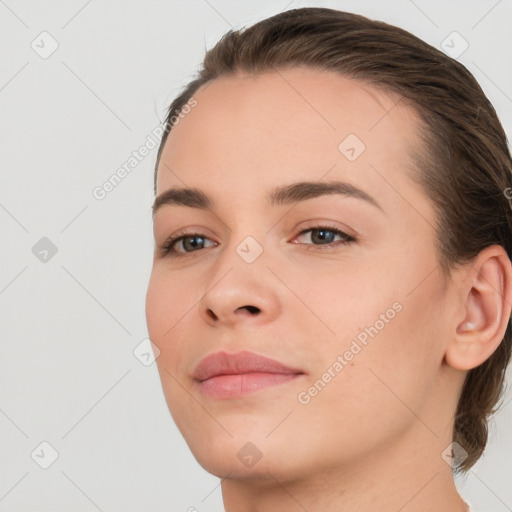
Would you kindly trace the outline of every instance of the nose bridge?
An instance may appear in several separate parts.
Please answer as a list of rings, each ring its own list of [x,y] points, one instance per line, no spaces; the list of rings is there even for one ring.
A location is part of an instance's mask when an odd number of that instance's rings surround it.
[[[267,242],[269,235],[265,231],[265,225],[261,222],[255,222],[254,219],[261,218],[260,210],[250,207],[246,210],[254,213],[241,217],[238,211],[232,214],[228,234],[222,250],[218,257],[219,259],[216,263],[220,272],[223,267],[236,267],[242,270],[246,267],[251,270],[257,267],[262,273],[265,267],[261,263],[266,260],[264,246],[270,247]]]

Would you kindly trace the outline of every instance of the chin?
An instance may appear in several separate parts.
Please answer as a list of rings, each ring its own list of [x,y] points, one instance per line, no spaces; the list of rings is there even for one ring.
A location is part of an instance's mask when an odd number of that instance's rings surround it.
[[[209,473],[220,478],[239,479],[251,479],[275,482],[274,478],[281,482],[298,478],[304,473],[307,473],[309,464],[303,464],[305,453],[300,453],[300,460],[297,451],[293,446],[294,442],[285,436],[281,436],[276,432],[270,436],[266,437],[272,429],[268,428],[245,430],[230,430],[228,425],[225,425],[234,437],[230,437],[221,427],[215,427],[215,432],[197,432],[191,435],[191,432],[181,431],[188,446],[198,463]]]

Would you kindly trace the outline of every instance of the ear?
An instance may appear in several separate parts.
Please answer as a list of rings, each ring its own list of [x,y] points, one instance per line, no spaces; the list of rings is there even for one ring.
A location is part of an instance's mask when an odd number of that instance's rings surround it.
[[[461,370],[469,370],[478,366],[487,360],[498,347],[503,339],[511,315],[512,303],[512,265],[504,248],[494,244],[482,250],[467,266],[467,273],[460,283],[461,289],[461,314],[457,316],[464,319],[454,322],[452,336],[446,348],[445,359],[448,365]]]

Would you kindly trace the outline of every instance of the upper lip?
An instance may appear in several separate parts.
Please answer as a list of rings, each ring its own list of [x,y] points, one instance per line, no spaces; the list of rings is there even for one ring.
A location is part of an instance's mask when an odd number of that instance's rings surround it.
[[[265,373],[288,374],[298,374],[305,373],[298,369],[287,366],[273,359],[265,357],[249,351],[243,351],[231,354],[224,352],[217,352],[209,355],[202,359],[193,372],[193,378],[199,381],[203,381],[214,376],[253,373],[258,372]]]

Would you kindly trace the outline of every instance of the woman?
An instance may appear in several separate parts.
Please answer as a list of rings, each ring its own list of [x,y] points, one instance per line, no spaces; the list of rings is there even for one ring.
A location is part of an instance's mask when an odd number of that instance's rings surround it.
[[[200,73],[170,105],[156,166],[154,215],[155,257],[145,306],[150,337],[159,350],[158,367],[169,410],[199,464],[221,479],[225,511],[333,510],[433,512],[470,510],[454,485],[453,471],[468,471],[483,453],[487,439],[487,420],[501,393],[512,342],[509,323],[512,299],[512,217],[506,191],[512,186],[512,164],[503,130],[494,110],[471,74],[459,63],[402,29],[356,15],[325,8],[301,8],[281,13],[244,30],[228,32],[206,55]]]

